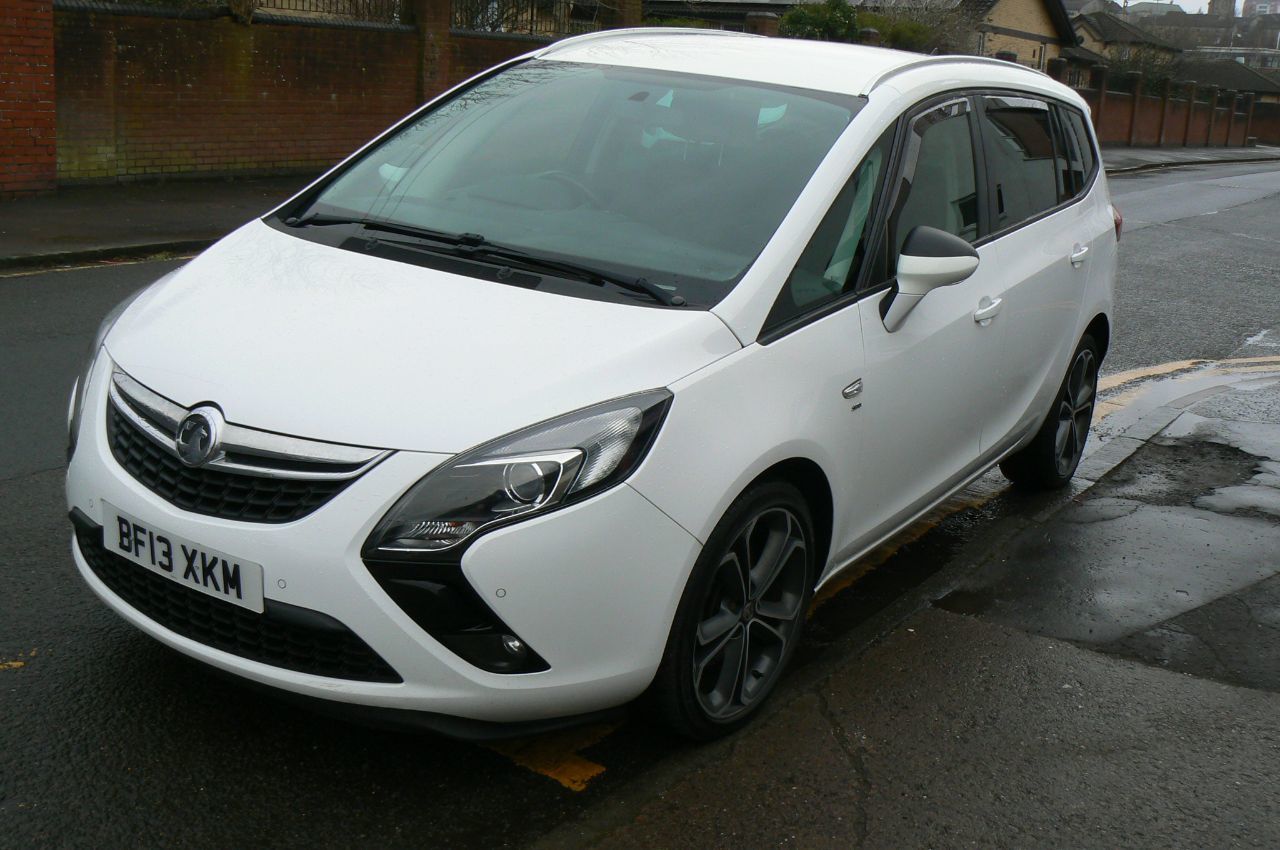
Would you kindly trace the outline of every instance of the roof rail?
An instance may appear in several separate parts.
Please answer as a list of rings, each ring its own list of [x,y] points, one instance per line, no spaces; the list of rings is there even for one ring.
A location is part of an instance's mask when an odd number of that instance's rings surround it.
[[[886,70],[868,81],[863,93],[867,94],[888,80],[903,73],[925,67],[936,65],[961,63],[997,66],[1007,69],[1016,69],[1048,77],[1044,72],[1001,59],[964,55],[945,55],[941,56],[927,56]]]
[[[535,52],[535,56],[540,57],[548,56],[564,48],[573,47],[583,44],[619,39],[652,37],[672,35],[698,35],[757,38],[763,36],[731,31],[676,27],[642,27],[636,28],[610,29],[587,33],[559,40]]]

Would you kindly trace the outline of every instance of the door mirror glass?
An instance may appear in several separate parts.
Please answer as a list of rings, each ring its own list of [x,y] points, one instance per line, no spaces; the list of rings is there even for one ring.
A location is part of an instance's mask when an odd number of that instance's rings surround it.
[[[922,225],[913,228],[904,241],[898,260],[897,288],[886,297],[887,305],[883,318],[886,329],[892,332],[896,330],[924,296],[934,289],[959,283],[973,274],[979,263],[979,254],[965,239],[933,227]]]

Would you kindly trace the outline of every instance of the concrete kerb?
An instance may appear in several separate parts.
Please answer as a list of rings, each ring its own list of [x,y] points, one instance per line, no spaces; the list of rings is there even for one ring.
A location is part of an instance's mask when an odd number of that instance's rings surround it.
[[[1241,158],[1205,159],[1198,159],[1182,161],[1145,163],[1139,165],[1110,168],[1106,166],[1104,157],[1104,172],[1110,176],[1176,168],[1209,165],[1263,163],[1271,163],[1280,162],[1280,156],[1263,156],[1265,157]]]
[[[63,267],[86,265],[103,261],[141,260],[162,255],[182,255],[198,253],[211,246],[217,239],[202,239],[170,241],[113,247],[103,247],[91,249],[12,257],[0,257],[0,274],[12,272],[30,272]]]

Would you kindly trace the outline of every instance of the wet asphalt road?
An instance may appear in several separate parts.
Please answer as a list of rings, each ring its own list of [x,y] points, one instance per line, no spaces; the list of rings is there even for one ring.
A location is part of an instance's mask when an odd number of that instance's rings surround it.
[[[0,389],[8,403],[0,407],[0,567],[7,582],[0,606],[0,846],[229,846],[241,844],[494,847],[520,844],[605,799],[685,747],[639,718],[612,732],[590,729],[499,751],[435,738],[369,730],[309,715],[216,677],[137,633],[107,611],[77,579],[66,550],[68,531],[61,494],[66,394],[99,317],[123,296],[173,267],[172,261],[44,273],[0,279]],[[1127,219],[1110,371],[1194,357],[1226,357],[1263,332],[1280,338],[1280,167],[1206,166],[1113,179],[1113,192]],[[910,543],[819,610],[800,661],[812,664],[844,633],[921,583],[993,518],[1035,507],[999,497]],[[574,759],[606,768],[582,794],[555,782],[581,767]]]

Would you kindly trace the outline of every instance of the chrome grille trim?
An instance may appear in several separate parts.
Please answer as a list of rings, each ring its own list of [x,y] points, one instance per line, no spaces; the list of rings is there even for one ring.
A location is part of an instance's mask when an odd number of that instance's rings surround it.
[[[220,455],[201,466],[231,473],[292,480],[344,480],[356,478],[390,455],[393,451],[339,444],[283,435],[227,423],[222,430]],[[174,439],[180,423],[190,410],[152,391],[116,367],[109,388],[110,400],[114,407],[144,434],[169,454],[179,457]]]

